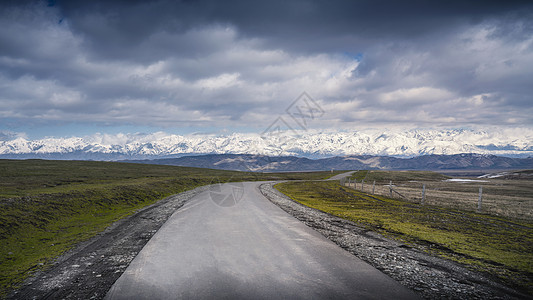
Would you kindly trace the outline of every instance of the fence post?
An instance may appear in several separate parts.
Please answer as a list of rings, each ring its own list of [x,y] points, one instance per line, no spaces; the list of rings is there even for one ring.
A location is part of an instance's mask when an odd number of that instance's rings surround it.
[[[422,193],[422,199],[421,204],[424,205],[425,201],[425,200],[426,184],[423,184]]]
[[[390,181],[389,186],[390,194],[390,198],[392,198],[392,181]]]
[[[479,189],[479,196],[477,210],[479,212],[481,212],[482,208],[482,186],[480,186]]]
[[[361,191],[364,192],[364,178],[361,183]]]
[[[373,181],[372,190],[372,194],[376,193],[375,192],[375,180]]]

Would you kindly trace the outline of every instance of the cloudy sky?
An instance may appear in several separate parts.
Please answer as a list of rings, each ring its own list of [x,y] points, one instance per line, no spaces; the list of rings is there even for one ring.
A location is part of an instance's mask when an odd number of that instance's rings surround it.
[[[0,140],[22,135],[29,138],[81,136],[99,133],[167,132],[179,134],[202,133],[262,132],[277,120],[290,127],[318,130],[361,130],[367,128],[533,128],[533,6],[531,1],[309,1],[60,1],[53,1],[2,1],[0,9]],[[308,118],[300,123],[290,117],[297,108]],[[311,108],[314,114],[305,114],[305,108]]]

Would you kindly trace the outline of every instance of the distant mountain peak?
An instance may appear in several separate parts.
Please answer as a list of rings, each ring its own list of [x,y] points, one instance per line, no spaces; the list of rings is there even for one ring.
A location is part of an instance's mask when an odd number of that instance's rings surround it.
[[[314,158],[337,156],[366,155],[375,156],[414,157],[422,155],[450,155],[464,153],[477,153],[474,155],[491,155],[515,157],[529,157],[533,155],[533,130],[469,130],[465,129],[431,130],[414,129],[407,131],[380,131],[376,130],[345,132],[311,132],[303,131],[293,136],[287,135],[281,139],[274,136],[262,137],[258,134],[243,134],[235,133],[226,136],[214,135],[176,135],[159,132],[151,134],[119,134],[115,135],[99,134],[87,137],[47,138],[36,140],[28,140],[22,137],[0,141],[0,158],[44,158],[112,160],[175,157],[197,154],[243,154],[273,156],[281,155]]]

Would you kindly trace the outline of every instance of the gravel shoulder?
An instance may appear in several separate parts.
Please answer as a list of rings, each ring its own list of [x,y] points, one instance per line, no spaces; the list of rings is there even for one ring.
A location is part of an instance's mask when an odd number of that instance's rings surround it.
[[[80,244],[57,259],[51,267],[37,273],[26,281],[22,287],[9,295],[7,299],[103,299],[110,288],[126,269],[129,264],[148,241],[177,209],[184,205],[187,201],[196,195],[208,189],[208,186],[204,186],[172,196],[166,198],[142,209],[130,216],[116,222],[101,233],[89,240]]]
[[[491,280],[480,274],[469,270],[451,261],[434,257],[393,240],[384,237],[374,232],[363,229],[352,222],[303,205],[294,201],[274,188],[274,183],[265,183],[259,187],[264,196],[285,211],[334,242],[347,251],[358,257],[427,299],[533,299],[533,298],[520,293]]]

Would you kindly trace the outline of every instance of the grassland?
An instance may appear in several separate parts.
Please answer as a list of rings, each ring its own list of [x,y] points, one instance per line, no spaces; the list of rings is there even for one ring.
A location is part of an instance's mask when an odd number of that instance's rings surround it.
[[[413,181],[423,180],[424,181],[439,181],[451,178],[442,174],[430,171],[394,171],[372,170],[362,170],[356,172],[352,175],[352,179],[361,180],[363,179],[367,182],[377,181],[378,182],[384,182],[388,183],[390,181],[396,182]]]
[[[342,186],[337,182],[289,182],[276,185],[279,190],[296,201],[308,206],[352,221],[368,229],[402,241],[411,246],[436,255],[459,262],[472,269],[487,273],[498,278],[508,284],[532,294],[533,290],[533,223],[528,221],[494,216],[450,208],[418,204],[406,201],[379,196],[371,195]],[[402,177],[407,181],[416,177],[429,175],[437,180],[438,174],[426,174],[418,172],[411,175],[407,173],[394,174],[397,178]],[[361,179],[369,175],[362,172],[354,175]]]
[[[113,222],[130,214],[167,196],[212,183],[235,181],[302,179],[310,180],[323,179],[335,174],[330,172],[265,174],[166,166],[102,162],[74,161],[19,160],[0,160],[0,298],[20,283],[35,270],[46,268],[54,258],[72,247],[79,242],[88,239],[103,230]]]
[[[496,178],[470,178],[466,181],[448,181],[449,177],[435,172],[417,171],[391,171],[373,170],[371,171],[358,171],[352,176],[351,181],[358,180],[357,189],[361,190],[361,180],[365,181],[364,191],[375,194],[390,197],[389,185],[392,181],[393,188],[397,193],[393,193],[393,197],[415,203],[422,203],[422,187],[425,186],[425,204],[441,206],[465,210],[476,211],[478,207],[479,190],[482,186],[482,212],[507,217],[517,218],[532,221],[533,215],[533,171],[512,172],[513,175],[509,175]],[[352,182],[349,187],[356,187]]]

